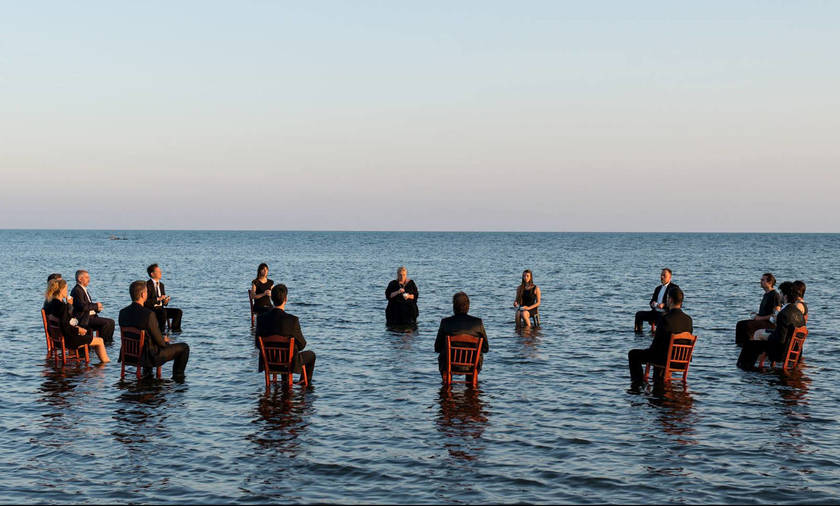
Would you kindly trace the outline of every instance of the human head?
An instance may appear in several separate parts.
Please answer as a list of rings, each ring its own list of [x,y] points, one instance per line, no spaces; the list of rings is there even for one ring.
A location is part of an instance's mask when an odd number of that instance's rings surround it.
[[[129,290],[131,299],[134,302],[141,304],[145,302],[147,297],[147,293],[146,282],[140,280],[136,280],[130,284]]]
[[[672,273],[671,269],[667,268],[663,268],[660,275],[660,278],[662,285],[670,283],[671,277],[672,277]]]
[[[85,287],[89,284],[90,278],[88,271],[84,270],[77,270],[75,274],[75,279],[78,284]]]
[[[154,263],[147,267],[147,272],[150,278],[154,280],[160,280],[162,276],[161,270],[158,264]]]
[[[260,263],[257,269],[257,279],[261,278],[264,276],[268,276],[269,269],[267,264],[265,263]]]
[[[767,272],[762,275],[761,280],[761,285],[763,289],[770,290],[774,288],[776,282],[776,279],[772,273]]]
[[[794,283],[786,281],[779,285],[779,290],[782,294],[784,298],[786,303],[792,303],[796,301],[801,295],[801,289],[795,286]]]
[[[397,281],[401,283],[405,282],[407,278],[407,271],[406,267],[402,266],[400,266],[397,270]]]
[[[668,298],[668,304],[669,308],[680,308],[682,304],[684,299],[684,295],[681,289],[676,288],[670,291]]]
[[[464,292],[458,292],[453,295],[453,310],[454,314],[467,314],[469,310],[470,304],[468,295]]]
[[[287,286],[281,283],[273,286],[271,290],[271,297],[272,301],[275,306],[281,306],[285,304],[287,300],[288,292]]]
[[[522,276],[522,285],[524,286],[528,286],[534,284],[532,271],[528,269],[527,269],[523,271]]]
[[[47,289],[45,293],[45,300],[48,301],[59,299],[66,297],[67,285],[67,281],[59,278],[57,279],[54,278],[48,282]]]
[[[52,273],[48,275],[47,281],[48,283],[52,280],[57,279],[62,279],[62,275],[59,273]]]
[[[801,298],[804,298],[805,293],[806,289],[806,285],[803,281],[799,280],[793,281],[793,285],[799,289]]]

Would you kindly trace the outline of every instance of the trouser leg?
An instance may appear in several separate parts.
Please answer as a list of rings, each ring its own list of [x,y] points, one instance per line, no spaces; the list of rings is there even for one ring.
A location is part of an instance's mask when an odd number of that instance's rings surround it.
[[[105,341],[112,341],[115,325],[114,320],[91,315],[88,320],[88,328],[91,330],[96,330],[101,338]]]
[[[157,319],[160,332],[164,335],[166,324],[167,312],[165,308],[161,306],[158,306],[153,309]]]
[[[307,378],[311,382],[313,377],[316,358],[315,352],[307,350],[305,351],[301,351],[299,355],[302,367],[306,369]]]
[[[738,367],[747,370],[754,369],[756,360],[761,353],[766,352],[768,348],[768,345],[766,341],[746,341],[743,346],[737,362]]]
[[[774,325],[768,320],[742,320],[737,323],[736,328],[736,344],[740,345],[747,341],[749,341],[757,330],[774,328]]]
[[[181,332],[181,322],[183,311],[177,308],[167,307],[166,310],[166,317],[172,319],[171,330],[173,332]]]
[[[634,329],[641,332],[643,323],[650,323],[655,322],[659,314],[657,311],[650,310],[652,311],[641,311],[637,312],[635,316]]]
[[[164,363],[173,359],[173,376],[179,376],[183,375],[189,358],[189,346],[185,343],[173,343],[161,350],[159,356]]]
[[[650,361],[650,353],[648,349],[633,349],[628,352],[628,359],[631,381],[635,383],[642,382],[644,377],[643,369],[642,368],[643,364]]]

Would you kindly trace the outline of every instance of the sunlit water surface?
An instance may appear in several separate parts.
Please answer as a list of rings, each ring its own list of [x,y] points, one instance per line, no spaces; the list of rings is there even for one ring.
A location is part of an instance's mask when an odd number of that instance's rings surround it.
[[[1,231],[0,236],[0,336],[3,340],[0,493],[1,502],[399,502],[684,502],[837,502],[840,498],[838,331],[837,288],[840,235],[725,235],[354,233],[66,231]],[[57,270],[69,279],[78,267],[92,272],[91,292],[106,305],[104,316],[113,317],[128,303],[127,286],[152,262],[161,263],[172,305],[184,309],[184,333],[175,339],[190,343],[192,352],[185,383],[172,382],[169,363],[159,383],[119,382],[118,343],[108,349],[115,362],[105,366],[55,368],[45,361],[45,341],[39,314],[46,274]],[[811,312],[804,368],[796,374],[746,373],[735,368],[734,324],[756,309],[761,295],[757,278],[768,269],[781,280],[805,279]],[[645,306],[662,266],[672,267],[699,337],[687,385],[634,393],[628,391],[627,350],[648,345],[651,337],[632,334],[633,313]],[[302,329],[318,358],[313,388],[265,394],[263,375],[257,373],[246,291],[259,263],[265,261],[271,266],[270,278],[290,286],[289,312],[300,316]],[[491,343],[478,389],[441,390],[433,344],[440,318],[451,314],[451,295],[461,289],[471,294],[472,314],[483,318]],[[384,328],[384,288],[400,264],[419,285],[420,320],[416,333],[392,333]],[[543,295],[542,328],[532,336],[515,332],[511,302],[523,268],[531,268]]]

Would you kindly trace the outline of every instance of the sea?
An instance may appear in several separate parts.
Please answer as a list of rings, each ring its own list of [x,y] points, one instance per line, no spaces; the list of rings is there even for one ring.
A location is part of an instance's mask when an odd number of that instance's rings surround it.
[[[840,234],[516,233],[61,230],[0,230],[0,322],[2,390],[0,408],[0,503],[576,503],[823,503],[840,501],[840,373],[837,366],[840,311],[836,306],[840,268]],[[112,363],[58,366],[46,358],[46,342],[40,312],[47,275],[57,271],[70,281],[78,268],[91,272],[90,294],[104,305],[102,316],[117,319],[119,310],[130,303],[128,284],[143,278],[150,263],[159,263],[172,306],[183,309],[183,331],[171,339],[190,344],[191,354],[184,381],[171,380],[171,362],[163,367],[163,379],[137,382],[131,372],[120,381],[119,328],[109,351]],[[803,362],[798,370],[745,372],[736,368],[735,324],[759,309],[761,274],[770,271],[780,280],[805,280],[810,320]],[[687,381],[632,390],[627,363],[628,350],[648,347],[653,335],[633,333],[633,315],[646,306],[665,266],[685,293],[684,311],[693,318],[697,342]],[[295,314],[317,362],[311,387],[267,388],[258,370],[247,291],[261,261],[270,265],[270,278],[289,287],[288,312]],[[476,387],[442,387],[433,346],[441,318],[452,315],[452,295],[460,290],[470,295],[472,315],[483,318],[490,346]],[[387,329],[385,287],[403,265],[419,288],[417,329]],[[530,269],[542,295],[540,328],[516,330],[513,301],[523,269]]]

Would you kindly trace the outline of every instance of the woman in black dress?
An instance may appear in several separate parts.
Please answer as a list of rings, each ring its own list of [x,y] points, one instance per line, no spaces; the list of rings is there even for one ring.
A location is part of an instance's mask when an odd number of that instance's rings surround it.
[[[267,277],[269,270],[267,264],[262,263],[258,266],[257,277],[252,282],[251,291],[253,295],[254,303],[253,311],[258,315],[268,311],[272,308],[270,296],[271,290],[275,282]]]
[[[416,285],[413,280],[407,278],[407,271],[405,267],[399,267],[397,271],[397,279],[391,281],[385,291],[386,299],[389,301],[386,309],[386,320],[389,325],[399,325],[412,324],[416,323],[419,312],[417,305],[417,300],[419,293]]]
[[[45,297],[44,309],[46,314],[57,318],[67,349],[75,349],[86,344],[93,348],[102,363],[110,362],[103,340],[99,337],[92,337],[88,331],[82,327],[78,326],[78,321],[71,317],[71,305],[66,302],[67,296],[67,281],[62,279],[54,279],[49,282]]]
[[[526,269],[522,275],[522,281],[517,290],[514,306],[516,309],[516,325],[519,327],[522,321],[527,328],[531,325],[530,321],[530,317],[538,315],[538,308],[541,302],[541,293],[539,287],[533,283],[532,271]]]

